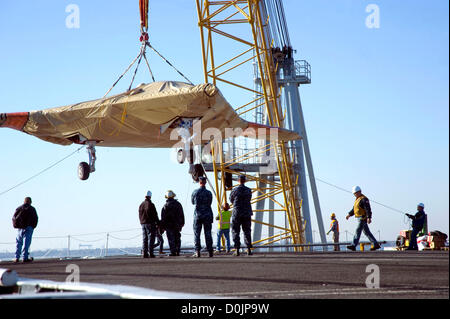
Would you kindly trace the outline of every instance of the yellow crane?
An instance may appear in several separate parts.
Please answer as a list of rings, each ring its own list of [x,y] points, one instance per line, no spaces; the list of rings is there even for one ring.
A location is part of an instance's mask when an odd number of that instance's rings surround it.
[[[262,0],[242,0],[224,1],[196,0],[200,31],[205,83],[230,86],[235,89],[240,98],[239,105],[234,109],[242,116],[257,109],[262,109],[266,123],[271,126],[285,128],[285,115],[282,111],[280,99],[281,91],[277,81],[277,64],[267,27],[269,18],[265,13]],[[305,244],[304,231],[301,212],[301,201],[296,187],[299,177],[293,169],[295,163],[288,143],[280,140],[268,138],[246,153],[236,154],[234,147],[229,146],[223,141],[215,141],[212,147],[213,159],[212,170],[214,174],[218,208],[227,201],[227,193],[233,188],[229,181],[244,173],[248,181],[254,182],[252,205],[267,199],[273,203],[272,207],[256,210],[270,214],[283,214],[287,221],[284,226],[265,223],[261,221],[253,220],[254,223],[261,223],[280,232],[259,240],[253,244],[267,245],[286,239],[291,239],[293,244]],[[265,166],[258,159],[270,152],[276,168],[271,174],[265,174],[260,170]],[[259,90],[248,85],[252,67],[258,75]],[[301,251],[300,247],[296,246],[295,251]]]

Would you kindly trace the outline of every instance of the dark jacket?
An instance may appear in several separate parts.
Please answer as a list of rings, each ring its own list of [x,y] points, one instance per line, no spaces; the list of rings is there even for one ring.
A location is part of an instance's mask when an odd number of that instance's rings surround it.
[[[423,227],[426,219],[426,215],[424,211],[421,212],[419,211],[414,215],[407,214],[408,217],[412,219],[412,228],[419,230],[421,230]]]
[[[230,201],[233,205],[233,217],[249,217],[253,215],[251,204],[252,193],[251,189],[244,185],[240,185],[234,188],[230,194]]]
[[[185,223],[184,214],[182,206],[178,201],[172,198],[168,198],[166,202],[161,211],[161,227],[166,230],[169,229],[173,229],[181,231],[181,229]]]
[[[29,204],[23,204],[17,208],[13,217],[13,224],[14,228],[23,229],[27,228],[29,226],[36,228],[36,227],[38,223],[38,216],[36,211],[34,207]]]
[[[155,205],[152,202],[149,198],[146,198],[141,204],[139,207],[139,215],[140,223],[143,224],[155,224],[159,225],[159,220]]]
[[[212,200],[212,193],[203,186],[193,192],[191,198],[192,204],[195,205],[194,218],[204,220],[207,222],[213,223],[213,213],[211,208]]]

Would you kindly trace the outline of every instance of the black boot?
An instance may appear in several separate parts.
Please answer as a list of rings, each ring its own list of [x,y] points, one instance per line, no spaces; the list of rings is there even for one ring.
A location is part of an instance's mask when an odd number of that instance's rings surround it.
[[[381,245],[379,244],[374,245],[373,248],[372,246],[370,250],[373,251],[377,250],[381,248]]]

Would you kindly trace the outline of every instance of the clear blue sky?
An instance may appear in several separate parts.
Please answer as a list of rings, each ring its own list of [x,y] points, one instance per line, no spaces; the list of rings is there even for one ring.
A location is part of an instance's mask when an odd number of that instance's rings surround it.
[[[358,183],[369,198],[405,212],[414,212],[418,202],[425,202],[431,231],[435,229],[449,233],[449,213],[449,103],[448,0],[423,1],[285,0],[284,4],[291,41],[297,52],[296,59],[307,59],[312,65],[312,84],[300,89],[316,177],[349,190]],[[0,97],[0,112],[19,112],[63,105],[102,97],[139,51],[138,1],[15,1],[8,0],[0,2]],[[187,219],[184,239],[191,242],[193,209],[189,199],[194,188],[186,166],[171,163],[169,150],[114,148],[97,147],[97,170],[86,183],[77,179],[76,170],[78,162],[87,160],[87,152],[83,150],[38,177],[0,197],[0,243],[14,242],[15,233],[11,225],[11,216],[26,195],[32,197],[41,220],[34,236],[60,236],[139,228],[137,209],[147,190],[151,188],[158,211],[163,206],[165,190],[173,189],[184,206]],[[196,8],[193,0],[154,1],[150,0],[150,42],[196,84],[204,82]],[[43,142],[31,136],[8,129],[0,129],[0,193],[33,175],[76,150],[78,146],[65,147]],[[326,229],[330,212],[335,212],[341,223],[341,232],[354,231],[356,221],[344,219],[353,202],[353,196],[318,181],[319,196]],[[394,240],[400,230],[408,227],[402,215],[373,203],[374,218],[371,230],[385,240]],[[150,62],[157,80],[184,80],[152,53]],[[380,7],[380,29],[368,29],[365,24],[366,6],[372,2]],[[76,3],[80,9],[80,29],[66,28],[66,5]],[[64,247],[66,241],[58,239],[36,239],[31,248]],[[135,83],[150,82],[150,76],[142,68]],[[115,93],[125,90],[129,82],[128,77],[116,88]],[[124,238],[139,235],[139,231],[116,235]],[[14,245],[0,245],[0,251],[11,250]],[[313,230],[318,227],[313,214]],[[132,243],[141,242],[138,236]],[[82,242],[74,241],[75,248]],[[123,245],[118,241],[110,245]]]

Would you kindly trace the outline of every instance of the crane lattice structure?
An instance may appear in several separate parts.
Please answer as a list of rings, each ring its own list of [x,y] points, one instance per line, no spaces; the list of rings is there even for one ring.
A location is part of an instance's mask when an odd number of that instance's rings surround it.
[[[268,12],[277,1],[247,0],[221,1],[196,0],[201,39],[205,82],[217,85],[227,85],[234,89],[239,97],[238,101],[231,102],[240,116],[244,117],[251,113],[269,126],[294,129],[287,122],[287,109],[283,110],[281,98],[280,74],[289,74],[285,71],[281,72],[283,66],[274,45],[276,41]],[[270,230],[267,238],[256,238],[254,244],[266,245],[288,239],[294,244],[302,244],[306,242],[305,229],[311,226],[305,224],[302,217],[302,195],[300,185],[301,174],[298,168],[298,148],[293,144],[266,136],[260,139],[253,148],[238,152],[234,141],[214,140],[212,145],[213,161],[209,166],[205,164],[206,170],[214,172],[216,194],[219,207],[227,201],[227,192],[234,188],[230,181],[236,179],[237,175],[246,175],[248,181],[254,182],[252,204],[256,204],[254,224],[257,231],[261,225],[268,226]],[[273,223],[275,214],[285,216],[285,227]],[[273,217],[267,223],[263,222],[261,217],[266,214]],[[251,62],[255,71],[253,75],[249,71]],[[263,203],[267,200],[270,204],[267,209]],[[274,234],[273,229],[277,229],[278,233]],[[278,36],[288,33],[282,32]],[[296,246],[297,251],[302,249]]]

